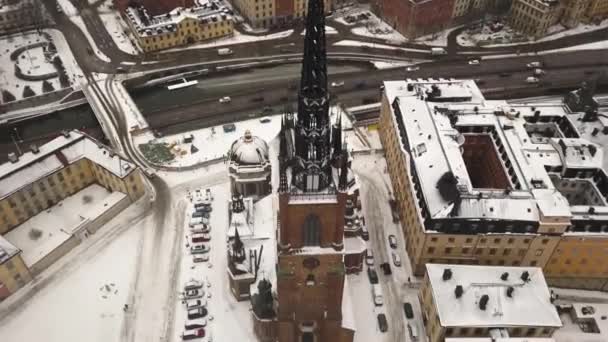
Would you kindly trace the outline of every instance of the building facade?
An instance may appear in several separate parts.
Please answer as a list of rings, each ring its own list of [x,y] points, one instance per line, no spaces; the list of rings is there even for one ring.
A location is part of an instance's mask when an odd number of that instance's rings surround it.
[[[191,44],[202,41],[234,35],[234,21],[227,8],[219,6],[214,3],[207,3],[199,7],[183,8],[179,7],[168,13],[162,15],[152,16],[143,6],[127,8],[125,13],[127,22],[139,45],[145,53]]]
[[[387,23],[404,36],[411,39],[445,29],[451,25],[457,0],[387,0],[377,0],[372,3],[372,10]]]
[[[269,152],[267,143],[262,139],[256,136],[253,136],[248,129],[243,136],[238,139],[232,144],[228,154],[228,168],[231,185],[231,189],[246,197],[251,197],[258,199],[271,193],[271,164],[269,158]]]
[[[0,165],[0,235],[5,235],[39,213],[53,206],[64,199],[95,183],[113,192],[121,192],[127,195],[131,202],[141,197],[145,192],[142,173],[135,165],[85,134],[77,131],[66,132],[41,147],[33,147],[31,151],[19,156],[14,155],[10,156],[11,161]],[[0,236],[0,288],[5,287],[12,293],[29,281],[31,276],[21,257],[19,246],[14,246],[5,239]]]
[[[538,38],[546,34],[549,27],[558,23],[564,8],[562,4],[557,0],[516,0],[513,3],[509,17],[509,22],[511,26],[525,34]],[[573,7],[579,2],[572,1]],[[576,12],[575,10],[570,12]]]
[[[562,326],[561,320],[552,302],[551,295],[540,268],[534,267],[500,267],[428,264],[419,296],[426,330],[430,342],[442,342],[451,338],[496,337],[539,338],[547,338],[553,335],[554,331]]]
[[[599,262],[608,246],[608,229],[606,199],[608,178],[601,166],[601,147],[581,138],[570,118],[571,112],[564,104],[538,106],[511,104],[501,101],[486,101],[472,81],[429,80],[417,81],[385,82],[379,128],[406,242],[406,248],[416,275],[424,275],[424,264],[433,263],[526,266],[542,267],[548,282],[556,286],[608,290],[608,269]]]
[[[236,0],[232,3],[239,11],[251,26],[255,28],[272,28],[281,27],[293,23],[294,20],[303,20],[307,12],[307,0]],[[324,13],[327,14],[332,10],[333,6],[332,0],[324,0]]]
[[[31,29],[39,28],[48,23],[48,18],[41,1],[35,0],[0,0],[0,35],[8,34],[25,31]]]
[[[122,13],[130,6],[142,6],[147,9],[152,16],[164,14],[170,12],[176,8],[180,7],[184,8],[191,7],[195,5],[195,0],[114,0],[115,5],[118,10]]]

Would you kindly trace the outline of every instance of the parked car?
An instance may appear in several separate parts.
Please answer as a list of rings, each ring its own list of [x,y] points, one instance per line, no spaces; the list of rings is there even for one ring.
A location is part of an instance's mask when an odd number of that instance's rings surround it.
[[[377,273],[373,267],[368,267],[367,273],[371,284],[378,284],[378,277]]]
[[[197,299],[187,300],[186,303],[186,309],[193,309],[201,307],[206,307],[207,304],[206,299],[202,298],[203,299]]]
[[[372,250],[368,249],[367,248],[365,261],[368,266],[372,266],[374,263],[374,259]]]
[[[417,327],[414,322],[410,322],[407,324],[407,328],[410,336],[413,341],[417,341],[418,339],[418,331]]]
[[[204,201],[203,202],[199,202],[194,204],[194,207],[196,211],[212,212],[212,207],[210,202]]]
[[[208,312],[206,308],[202,307],[198,307],[200,308],[190,309],[187,311],[187,315],[188,319],[193,319],[202,318],[206,316]]]
[[[361,231],[361,236],[364,241],[368,241],[369,239],[369,232],[366,225],[364,224],[362,224]]]
[[[223,129],[225,133],[227,133],[232,132],[236,130],[236,128],[235,124],[230,123],[232,124],[227,124],[223,125]]]
[[[373,284],[372,287],[372,295],[374,303],[377,306],[382,306],[383,304],[383,296],[382,289],[380,285],[381,284]]]
[[[392,256],[393,263],[396,267],[400,267],[401,265],[401,261],[400,257],[397,253],[393,252],[392,253],[391,252]]]
[[[207,326],[207,319],[205,318],[198,318],[200,319],[188,320],[186,321],[184,327],[185,330],[190,330],[203,328]]]
[[[207,224],[203,224],[201,223],[190,228],[190,232],[194,234],[209,233],[211,228],[211,226]]]
[[[199,263],[209,261],[209,254],[207,253],[199,255],[193,257],[193,262],[195,263]]]
[[[333,82],[331,83],[331,87],[340,87],[344,86],[345,82],[344,81],[341,81],[337,82]]]
[[[378,325],[381,332],[386,332],[388,329],[388,323],[386,317],[384,313],[381,313],[377,315],[377,317]]]
[[[181,336],[182,340],[192,340],[201,338],[205,337],[205,330],[202,328],[198,328],[200,329],[196,329],[189,331],[184,332]]]
[[[391,275],[392,273],[392,271],[389,263],[387,262],[383,263],[379,266],[382,268],[385,275]]]
[[[199,218],[197,217],[209,218],[210,216],[208,212],[202,211],[197,211],[195,210],[192,214],[192,218]]]
[[[193,299],[202,298],[204,295],[204,291],[201,289],[186,289],[183,295],[184,299],[188,300],[189,299]]]
[[[397,248],[397,240],[395,236],[395,235],[392,234],[388,236],[388,239],[390,247],[394,249]]]
[[[269,117],[268,116],[261,118],[259,121],[262,123],[267,123],[271,122],[272,119]]]
[[[193,234],[191,237],[191,239],[192,243],[196,243],[207,242],[211,240],[211,238],[210,234],[206,233],[201,233],[203,234]]]
[[[404,310],[406,318],[411,319],[413,319],[414,315],[412,306],[409,302],[405,302],[403,305]]]
[[[202,244],[198,244],[196,245],[192,245],[190,248],[191,255],[192,254],[199,254],[208,253],[210,250],[209,246]]]

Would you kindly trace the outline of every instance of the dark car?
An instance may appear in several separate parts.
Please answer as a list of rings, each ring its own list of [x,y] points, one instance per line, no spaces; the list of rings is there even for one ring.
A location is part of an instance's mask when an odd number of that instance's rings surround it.
[[[386,263],[382,263],[380,266],[382,269],[385,275],[391,275],[392,273],[390,265],[388,262],[384,262]]]
[[[200,217],[209,218],[210,216],[209,212],[203,211],[194,211],[192,214],[192,218]]]
[[[388,329],[388,323],[385,314],[381,313],[377,315],[377,317],[378,325],[381,332],[386,332]]]
[[[409,302],[405,302],[403,305],[404,310],[406,318],[411,319],[414,317],[413,309],[411,304]]]
[[[379,280],[378,281],[378,276],[376,271],[371,267],[369,267],[367,271],[369,279],[371,284],[377,284]]]
[[[202,329],[206,326],[205,325],[197,323],[193,324],[185,324],[184,329],[187,330]]]
[[[187,315],[188,319],[194,319],[201,318],[206,316],[208,312],[206,308],[202,307],[198,307],[200,308],[192,309],[188,310]]]
[[[395,236],[395,235],[392,234],[388,236],[388,239],[390,247],[394,249],[397,248],[397,240]]]

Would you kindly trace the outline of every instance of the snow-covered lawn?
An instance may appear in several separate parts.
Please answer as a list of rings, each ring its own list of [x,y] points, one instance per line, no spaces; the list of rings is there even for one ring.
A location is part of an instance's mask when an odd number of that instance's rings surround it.
[[[70,19],[75,24],[78,26],[87,38],[88,41],[97,57],[106,62],[110,62],[111,60],[99,49],[90,33],[89,32],[83,20],[80,16],[74,16],[70,17]]]
[[[75,63],[73,57],[69,48],[66,49],[67,43],[59,31],[52,29],[46,29],[42,34],[32,31],[0,38],[0,88],[9,92],[18,100],[22,99],[24,86],[28,86],[33,90],[36,95],[42,94],[42,81],[27,81],[19,79],[15,76],[15,62],[10,60],[10,54],[18,48],[29,45],[42,42],[53,42],[57,49],[59,55],[71,79],[74,78],[73,74],[79,70]],[[45,60],[42,46],[22,52],[17,62],[20,67],[22,72],[27,75],[38,75],[55,72],[55,68],[50,62]],[[56,77],[48,80],[55,90],[61,89],[58,78]]]
[[[127,25],[117,12],[108,13],[100,14],[102,21],[106,24],[106,28],[108,32],[112,37],[114,41],[118,48],[127,53],[135,55],[140,52],[135,39],[130,32]]]
[[[122,323],[124,315],[123,306],[128,301],[129,289],[134,279],[136,255],[144,226],[138,218],[139,212],[138,206],[131,206],[56,263],[42,273],[18,292],[0,304],[0,316],[5,317],[0,323],[0,335],[5,342],[32,341],[58,342],[75,341],[101,342],[120,341]]]
[[[166,52],[178,51],[186,49],[196,49],[214,47],[219,47],[244,43],[252,42],[269,40],[280,39],[286,38],[293,34],[294,29],[288,30],[272,34],[261,36],[256,36],[243,34],[234,29],[233,37],[226,37],[217,39],[210,42],[203,42],[196,44],[191,45],[184,47],[175,48],[161,51]]]
[[[410,49],[392,46],[367,42],[348,40],[342,40],[332,45],[337,46],[345,46],[366,47],[377,48],[393,50],[398,50],[414,52],[430,53],[430,50]]]

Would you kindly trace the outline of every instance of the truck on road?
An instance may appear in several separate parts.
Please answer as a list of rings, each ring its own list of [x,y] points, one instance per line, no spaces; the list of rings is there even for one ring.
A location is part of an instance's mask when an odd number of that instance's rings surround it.
[[[228,48],[221,48],[217,50],[219,56],[224,56],[231,55],[235,52],[234,51]]]
[[[435,47],[431,48],[431,55],[435,56],[438,55],[443,55],[447,54],[447,52],[444,48],[438,47]]]

